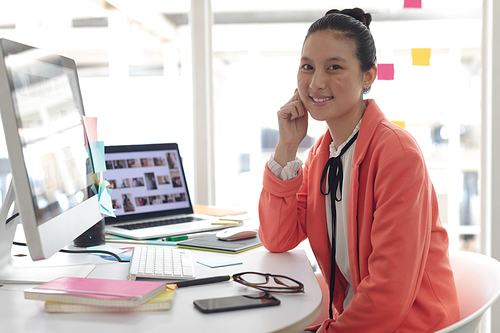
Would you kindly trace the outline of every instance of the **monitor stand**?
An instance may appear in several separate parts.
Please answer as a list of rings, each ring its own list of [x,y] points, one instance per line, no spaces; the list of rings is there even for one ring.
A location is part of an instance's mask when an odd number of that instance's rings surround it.
[[[15,194],[11,182],[4,201],[0,214],[0,282],[5,283],[32,283],[36,284],[46,282],[61,277],[85,277],[89,275],[96,266],[93,264],[52,266],[43,265],[44,263],[37,262],[21,263],[16,262],[12,257],[11,250],[17,226],[18,217],[13,219],[7,223],[5,222],[12,214],[8,213],[17,211],[17,206],[15,202]]]

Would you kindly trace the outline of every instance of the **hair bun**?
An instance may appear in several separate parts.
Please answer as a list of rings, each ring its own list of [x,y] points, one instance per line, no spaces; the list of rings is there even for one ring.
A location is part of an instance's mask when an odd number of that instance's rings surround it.
[[[357,8],[340,10],[336,9],[329,10],[325,15],[336,13],[347,15],[352,17],[361,22],[368,28],[372,20],[372,18],[371,14],[367,13],[365,13],[363,9],[359,8],[355,7]]]

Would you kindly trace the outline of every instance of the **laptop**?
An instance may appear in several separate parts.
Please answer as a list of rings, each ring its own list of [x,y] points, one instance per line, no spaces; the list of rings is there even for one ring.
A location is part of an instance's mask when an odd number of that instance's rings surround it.
[[[110,217],[105,217],[106,233],[136,239],[145,239],[179,235],[216,230],[228,227],[223,225],[212,225],[214,217],[194,213],[188,190],[179,149],[176,143],[105,146],[105,160],[107,169],[104,173],[104,178],[110,182],[112,189],[111,198],[116,218]]]

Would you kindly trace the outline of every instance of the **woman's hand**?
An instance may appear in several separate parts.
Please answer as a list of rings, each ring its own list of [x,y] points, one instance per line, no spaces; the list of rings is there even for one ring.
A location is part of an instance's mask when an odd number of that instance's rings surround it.
[[[308,116],[307,111],[299,97],[298,90],[295,90],[293,97],[278,111],[279,135],[278,143],[275,149],[274,160],[282,166],[295,159],[299,145],[305,137],[307,133],[308,123]]]

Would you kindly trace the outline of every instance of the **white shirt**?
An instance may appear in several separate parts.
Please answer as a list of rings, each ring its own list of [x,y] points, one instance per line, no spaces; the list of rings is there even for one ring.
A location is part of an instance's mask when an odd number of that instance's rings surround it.
[[[348,283],[344,303],[344,309],[353,297],[353,292],[351,280],[348,251],[347,215],[352,161],[357,140],[355,141],[341,157],[343,172],[342,199],[340,202],[335,202],[337,215],[336,261],[337,265]],[[303,164],[301,160],[297,158],[293,161],[287,163],[286,167],[282,167],[278,163],[274,161],[274,155],[271,155],[268,165],[269,170],[278,178],[286,181],[296,177],[300,168]],[[339,155],[342,149],[359,130],[361,123],[361,119],[348,139],[337,148],[332,141],[330,147],[330,157],[335,157]],[[330,194],[325,197],[326,206],[327,226],[330,242],[332,238],[332,216],[330,200]]]

